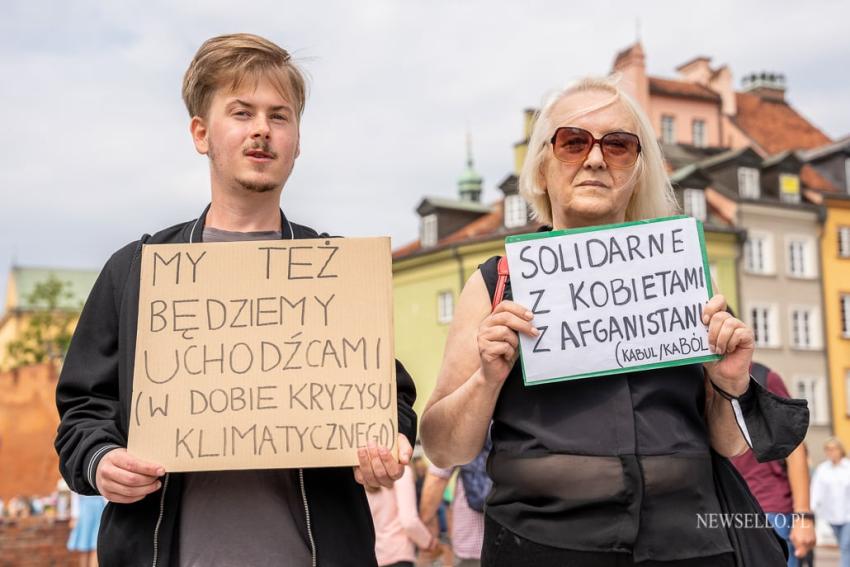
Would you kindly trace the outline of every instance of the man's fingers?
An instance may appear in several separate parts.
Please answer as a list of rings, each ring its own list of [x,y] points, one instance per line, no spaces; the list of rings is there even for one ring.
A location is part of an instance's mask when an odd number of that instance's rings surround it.
[[[125,451],[121,451],[117,450],[107,455],[114,453],[113,463],[120,468],[133,473],[157,477],[165,474],[164,468],[160,465],[139,459]]]
[[[104,469],[103,474],[104,478],[115,482],[122,485],[137,487],[148,486],[158,481],[158,477],[148,475],[133,473],[114,466]]]
[[[393,481],[389,478],[387,469],[384,464],[382,456],[376,446],[373,445],[369,447],[370,462],[376,482],[381,486],[388,487],[392,487]]]
[[[354,468],[353,466],[354,475],[355,479],[359,484],[364,485],[364,479],[359,467],[355,466]]]
[[[402,434],[398,434],[398,445],[399,463],[406,466],[409,463],[413,453],[413,449],[409,441],[406,436]]]
[[[390,488],[393,483],[401,477],[404,471],[404,465],[398,462],[388,448],[382,447],[378,449],[378,451],[385,471],[386,471],[390,481]]]
[[[375,487],[379,486],[373,473],[368,449],[362,447],[358,449],[359,470],[362,478],[362,483],[366,486]]]
[[[162,486],[160,481],[150,485],[140,487],[123,485],[107,479],[102,482],[101,491],[109,500],[121,503],[135,502],[156,491]]]

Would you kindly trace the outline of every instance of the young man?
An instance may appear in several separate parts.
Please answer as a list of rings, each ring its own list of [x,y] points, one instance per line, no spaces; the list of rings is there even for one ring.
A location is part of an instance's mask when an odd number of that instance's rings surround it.
[[[359,566],[375,565],[373,527],[363,485],[388,486],[401,475],[411,455],[417,420],[412,408],[415,392],[411,378],[397,362],[398,388],[399,462],[384,448],[360,448],[356,470],[332,468],[167,474],[162,466],[140,460],[126,451],[138,311],[140,242],[134,242],[117,251],[106,264],[84,308],[57,387],[57,403],[61,419],[56,442],[62,474],[72,489],[83,494],[103,494],[110,502],[104,514],[98,543],[101,565],[175,567],[230,565]],[[299,154],[299,125],[305,102],[305,80],[286,51],[266,39],[244,33],[213,38],[202,45],[185,74],[182,94],[191,118],[190,129],[196,150],[209,158],[211,203],[198,219],[157,232],[147,242],[151,244],[320,237],[315,230],[289,221],[279,207],[281,193]]]

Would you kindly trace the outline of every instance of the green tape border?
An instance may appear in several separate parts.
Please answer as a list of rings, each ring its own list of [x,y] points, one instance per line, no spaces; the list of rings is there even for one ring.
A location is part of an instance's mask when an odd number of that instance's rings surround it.
[[[508,236],[505,240],[505,244],[523,242],[540,239],[557,237],[574,234],[622,228],[638,225],[644,225],[683,219],[693,219],[696,223],[709,299],[714,295],[705,240],[703,221],[686,215],[673,216],[616,224],[612,224],[581,228],[523,234]],[[528,382],[522,348],[520,348],[520,361],[524,386],[534,386],[558,382],[644,371],[648,370],[681,366],[692,364],[719,361],[723,357],[715,354],[671,361],[661,362],[574,375],[570,375]]]

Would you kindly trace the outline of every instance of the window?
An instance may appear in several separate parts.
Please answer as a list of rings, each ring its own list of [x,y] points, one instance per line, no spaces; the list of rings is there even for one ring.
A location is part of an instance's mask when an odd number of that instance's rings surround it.
[[[814,243],[810,238],[802,237],[790,237],[787,241],[787,272],[789,276],[801,278],[811,278],[816,276],[817,269],[815,263]]]
[[[506,228],[512,228],[526,225],[528,221],[527,205],[523,197],[515,194],[506,196],[504,203],[504,220]]]
[[[791,329],[792,347],[802,349],[818,349],[822,348],[822,344],[820,332],[820,321],[819,312],[816,308],[810,307],[802,307],[798,306],[791,308],[791,319],[790,323]]]
[[[843,258],[850,258],[850,227],[838,227],[838,246],[839,256]]]
[[[675,131],[675,121],[673,116],[667,115],[663,115],[661,119],[661,127],[662,141],[663,143],[672,144],[676,142]]]
[[[844,338],[850,338],[850,294],[842,294],[840,297],[841,324],[842,334]]]
[[[706,220],[706,203],[704,191],[700,189],[685,189],[683,192],[683,202],[685,214],[702,221]]]
[[[769,234],[759,233],[755,232],[750,234],[744,246],[745,268],[749,273],[764,274],[772,274],[774,271],[772,238]]]
[[[692,127],[692,133],[693,145],[697,147],[703,147],[706,145],[705,134],[705,120],[693,120]]]
[[[775,314],[775,307],[771,305],[752,305],[749,311],[750,323],[754,333],[755,342],[757,346],[766,347],[774,347],[779,345]]]
[[[739,193],[742,198],[753,199],[758,199],[760,196],[760,174],[758,169],[747,167],[740,167],[738,170],[738,175]]]
[[[424,247],[430,247],[436,245],[438,238],[437,223],[438,219],[436,214],[432,214],[422,217],[421,234],[421,245]]]
[[[823,425],[828,423],[828,406],[826,398],[826,390],[823,378],[811,377],[795,377],[793,397],[807,399],[809,408],[811,423],[814,424]]]
[[[446,324],[451,322],[453,315],[453,295],[451,291],[441,291],[438,295],[438,322],[442,324]]]
[[[780,200],[784,202],[795,203],[800,203],[800,181],[798,175],[784,174],[780,174],[779,179]]]

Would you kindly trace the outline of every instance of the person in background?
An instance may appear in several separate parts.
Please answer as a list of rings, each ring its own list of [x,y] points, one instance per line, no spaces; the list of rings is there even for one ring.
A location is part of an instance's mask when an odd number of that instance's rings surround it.
[[[789,546],[788,567],[799,567],[802,559],[810,553],[816,542],[814,518],[810,505],[810,478],[806,445],[801,444],[783,461],[757,462],[750,448],[743,454],[730,460],[745,479],[751,491],[766,514],[768,521]],[[784,398],[791,398],[781,378],[775,371],[754,362],[751,366],[751,375],[770,392]]]
[[[411,466],[406,466],[401,478],[391,487],[367,488],[366,492],[375,528],[375,551],[379,567],[413,567],[416,556],[416,547],[429,558],[440,554],[441,548],[438,538],[434,536],[420,519],[416,503],[415,472]]]
[[[835,534],[840,550],[840,567],[850,567],[850,460],[846,458],[846,453],[843,445],[838,439],[833,437],[826,441],[824,448],[827,459],[816,468],[813,476],[811,494],[813,507],[820,518],[830,524]]]
[[[484,514],[474,510],[470,507],[466,497],[464,484],[459,477],[456,483],[451,512],[450,539],[456,567],[480,567],[480,562],[484,533]],[[454,470],[453,468],[441,468],[431,465],[428,471],[420,505],[420,516],[425,523],[432,526],[436,525],[435,519],[443,498],[443,494]]]
[[[68,550],[79,554],[79,567],[98,567],[97,552],[97,540],[101,517],[106,501],[101,495],[89,496],[72,493],[71,500],[71,530],[67,544]]]

